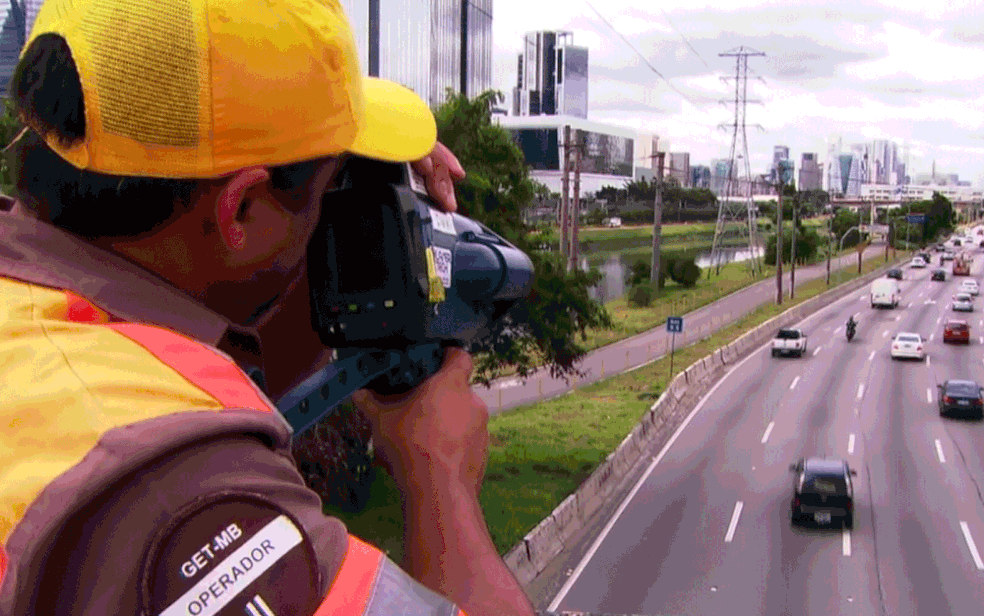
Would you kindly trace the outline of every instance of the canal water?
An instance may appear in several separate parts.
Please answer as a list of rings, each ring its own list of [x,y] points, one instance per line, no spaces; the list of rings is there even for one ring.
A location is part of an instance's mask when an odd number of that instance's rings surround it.
[[[632,261],[624,258],[622,254],[617,253],[608,257],[606,261],[595,265],[602,277],[600,283],[588,291],[593,299],[604,302],[622,297],[628,290],[626,282]],[[748,260],[751,256],[751,250],[744,248],[727,248],[722,251],[721,258],[721,266],[727,263],[742,262]],[[711,261],[711,250],[699,252],[694,262],[704,271],[713,265]],[[581,269],[587,271],[589,267],[588,258],[581,257]],[[758,248],[757,253],[761,257],[764,249]]]

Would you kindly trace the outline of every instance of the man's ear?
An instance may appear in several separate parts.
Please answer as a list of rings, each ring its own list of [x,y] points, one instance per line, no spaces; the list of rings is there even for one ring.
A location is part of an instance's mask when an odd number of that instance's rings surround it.
[[[218,229],[224,242],[231,250],[241,250],[245,247],[246,241],[245,231],[237,215],[249,189],[270,180],[271,176],[267,168],[260,166],[242,169],[227,177],[218,196],[215,213]]]

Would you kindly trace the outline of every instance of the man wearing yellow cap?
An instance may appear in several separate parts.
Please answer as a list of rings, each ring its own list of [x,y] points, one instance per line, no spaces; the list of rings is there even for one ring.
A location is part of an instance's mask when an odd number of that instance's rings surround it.
[[[493,546],[478,501],[488,447],[487,410],[468,387],[472,361],[464,351],[450,350],[439,373],[406,396],[382,397],[364,391],[355,399],[374,425],[374,442],[403,492],[406,532],[403,570],[322,512],[319,497],[305,487],[290,455],[291,432],[270,401],[331,359],[312,331],[304,262],[306,247],[348,154],[396,162],[415,161],[433,195],[453,210],[450,180],[464,173],[437,139],[433,115],[414,93],[393,83],[361,77],[352,32],[337,0],[45,0],[12,80],[10,94],[27,128],[10,149],[18,203],[0,222],[0,614],[212,616],[218,614],[261,616],[351,614],[532,614],[532,606]],[[264,389],[246,374],[264,374]]]

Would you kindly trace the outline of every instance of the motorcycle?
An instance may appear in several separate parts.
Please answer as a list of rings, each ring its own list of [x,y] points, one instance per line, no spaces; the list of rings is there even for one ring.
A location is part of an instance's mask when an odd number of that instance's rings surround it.
[[[856,333],[856,326],[853,322],[847,326],[846,331],[846,337],[848,342],[851,342],[854,337]]]

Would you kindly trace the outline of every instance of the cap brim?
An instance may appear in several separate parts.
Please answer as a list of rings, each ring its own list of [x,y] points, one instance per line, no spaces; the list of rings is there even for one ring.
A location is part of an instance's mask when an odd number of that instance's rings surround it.
[[[422,159],[433,150],[437,137],[436,123],[433,114],[424,101],[411,90],[393,82],[365,76],[364,83],[365,115],[362,128],[349,150],[352,154],[392,162],[408,162]]]

